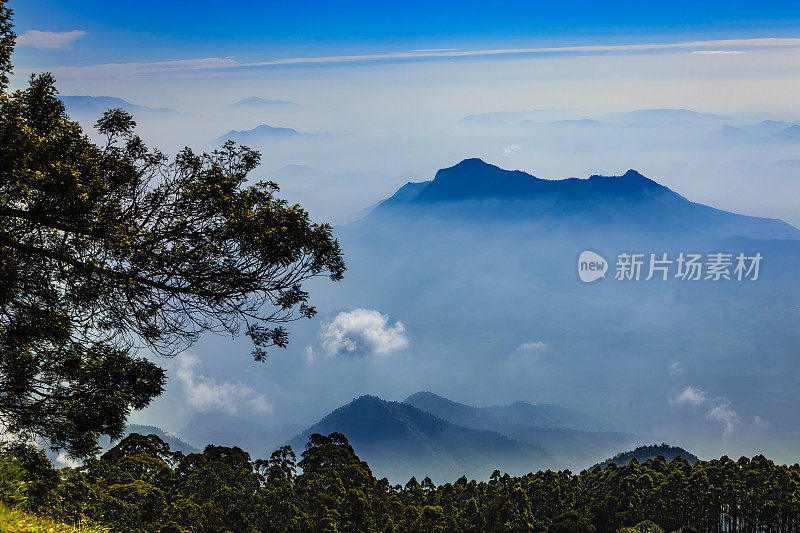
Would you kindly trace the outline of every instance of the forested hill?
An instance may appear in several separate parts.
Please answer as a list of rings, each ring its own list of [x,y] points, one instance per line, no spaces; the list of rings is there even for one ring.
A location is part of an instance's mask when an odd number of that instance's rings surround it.
[[[506,471],[521,473],[552,464],[552,456],[541,446],[511,438],[496,431],[480,430],[460,426],[408,404],[383,400],[377,397],[364,395],[335,410],[288,442],[295,450],[302,450],[311,434],[340,432],[346,435],[358,455],[368,462],[378,477],[386,476],[393,481],[407,480],[413,475],[421,477],[429,476],[435,480],[453,479],[463,474],[484,479],[500,464]]]
[[[699,458],[690,452],[682,448],[663,443],[660,445],[647,445],[638,447],[632,451],[622,452],[615,455],[615,456],[593,466],[590,470],[592,470],[598,466],[605,468],[612,463],[621,466],[628,465],[634,458],[640,463],[662,456],[668,463],[679,457],[680,457],[692,464],[698,463]]]

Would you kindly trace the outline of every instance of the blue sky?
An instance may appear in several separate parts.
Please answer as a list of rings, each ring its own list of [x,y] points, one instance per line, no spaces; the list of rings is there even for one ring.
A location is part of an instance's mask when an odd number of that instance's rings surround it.
[[[471,1],[455,2],[329,2],[175,1],[103,2],[88,0],[11,0],[19,35],[31,30],[61,32],[86,32],[63,50],[40,50],[27,46],[19,47],[17,61],[31,67],[139,61],[158,61],[204,57],[235,57],[242,60],[260,60],[302,56],[374,52],[379,53],[441,47],[528,46],[603,43],[665,42],[680,39],[797,36],[800,29],[800,2],[621,2],[607,3],[580,1],[576,2]]]

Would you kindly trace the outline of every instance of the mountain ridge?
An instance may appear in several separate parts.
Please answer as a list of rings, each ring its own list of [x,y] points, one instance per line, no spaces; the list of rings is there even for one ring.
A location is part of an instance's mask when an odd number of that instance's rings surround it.
[[[550,459],[549,453],[541,447],[513,439],[496,432],[461,427],[408,404],[383,400],[375,396],[363,395],[336,409],[288,442],[296,450],[303,450],[310,434],[339,432],[345,434],[358,455],[369,463],[378,477],[387,476],[394,480],[406,480],[412,475],[429,475],[435,479],[452,481],[463,474],[486,478],[494,468],[502,467],[509,471],[526,472]]]
[[[694,202],[632,169],[619,176],[592,175],[586,179],[570,178],[555,180],[543,179],[519,170],[506,170],[477,158],[470,158],[437,172],[433,180],[420,182],[408,182],[361,220],[389,217],[426,216],[469,217],[487,220],[538,220],[583,227],[623,227],[646,233],[670,231],[691,236],[777,238],[800,239],[800,230],[781,220],[737,214]]]
[[[587,465],[605,455],[637,441],[638,436],[601,429],[601,422],[577,411],[551,404],[536,405],[519,401],[503,406],[476,407],[459,403],[426,391],[421,391],[408,397],[404,402],[460,426],[473,429],[494,431],[518,440],[540,446],[552,453],[555,459],[551,466],[574,468]]]

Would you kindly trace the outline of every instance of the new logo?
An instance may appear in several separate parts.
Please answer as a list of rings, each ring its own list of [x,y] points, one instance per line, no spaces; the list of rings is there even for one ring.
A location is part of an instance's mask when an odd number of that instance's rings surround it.
[[[604,277],[608,269],[608,262],[600,255],[592,251],[586,250],[581,253],[578,260],[578,274],[582,282],[586,283],[590,283]]]

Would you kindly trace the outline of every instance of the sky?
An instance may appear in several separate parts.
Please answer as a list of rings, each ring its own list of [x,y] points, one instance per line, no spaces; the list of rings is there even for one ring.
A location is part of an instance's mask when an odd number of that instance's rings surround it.
[[[29,73],[53,71],[62,95],[119,97],[138,105],[179,111],[141,113],[136,117],[144,140],[171,153],[185,145],[208,150],[223,133],[269,124],[311,134],[292,140],[254,140],[264,157],[256,175],[277,180],[285,197],[308,208],[314,219],[343,225],[408,181],[430,180],[437,171],[470,156],[546,178],[586,177],[592,174],[619,175],[632,167],[694,201],[743,214],[780,218],[800,228],[800,139],[782,133],[800,120],[800,2],[383,2],[105,1],[10,0],[18,36],[13,87],[23,87]],[[261,418],[272,423],[310,423],[359,394],[374,393],[394,400],[426,388],[478,405],[515,401],[570,401],[556,385],[564,369],[539,364],[554,354],[568,358],[586,347],[565,345],[553,350],[549,339],[497,324],[500,346],[472,348],[466,340],[448,346],[448,339],[467,334],[454,322],[435,327],[389,297],[403,292],[388,282],[386,295],[371,295],[346,281],[342,288],[315,286],[320,319],[294,326],[291,348],[258,367],[248,360],[248,343],[212,336],[179,358],[162,362],[172,377],[164,397],[134,419],[176,432],[192,414],[211,408]],[[646,376],[686,377],[681,389],[658,391],[665,414],[680,405],[706,406],[724,419],[726,408],[742,410],[752,399],[735,390],[741,383],[725,375],[704,373],[694,361],[671,360],[641,371]],[[688,109],[709,115],[646,124],[623,115],[636,109]],[[370,340],[374,357],[357,359],[337,357],[353,334]],[[241,111],[227,106],[250,97],[291,101],[295,106]],[[495,351],[507,356],[490,387],[484,382]],[[476,363],[447,367],[460,349]],[[89,133],[96,113],[73,114]],[[718,444],[707,449],[717,452],[733,439],[718,431]],[[615,354],[630,369],[640,368],[625,354]],[[535,376],[542,388],[533,392],[524,380]],[[693,427],[709,424],[704,409]]]
[[[798,28],[800,9],[794,2],[639,2],[532,2],[528,1],[400,2],[266,2],[234,0],[223,4],[209,0],[158,2],[147,0],[135,3],[119,2],[33,0],[11,1],[20,34],[30,30],[63,32],[76,31],[86,32],[70,54],[27,54],[25,60],[44,67],[50,59],[63,64],[87,64],[126,61],[160,61],[210,56],[273,59],[294,55],[299,56],[401,51],[409,49],[474,46],[484,44],[554,44],[602,42],[606,44],[667,40],[674,37],[750,36],[767,32],[775,36],[789,35]]]

